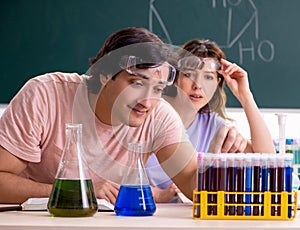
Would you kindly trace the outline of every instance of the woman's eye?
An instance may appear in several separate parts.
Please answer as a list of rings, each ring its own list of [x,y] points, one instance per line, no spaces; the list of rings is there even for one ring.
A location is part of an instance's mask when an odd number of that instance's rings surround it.
[[[205,75],[205,77],[204,75],[205,79],[210,80],[214,80],[214,76],[210,75]]]

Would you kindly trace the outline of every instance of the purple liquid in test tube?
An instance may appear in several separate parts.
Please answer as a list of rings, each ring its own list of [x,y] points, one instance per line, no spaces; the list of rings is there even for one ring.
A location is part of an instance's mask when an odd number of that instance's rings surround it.
[[[262,154],[261,157],[261,189],[262,192],[268,191],[268,159],[268,155],[270,154]],[[262,205],[261,210],[261,214],[263,217],[264,213],[264,208]],[[263,194],[261,200],[262,204],[264,204],[264,196]]]
[[[269,176],[269,191],[272,192],[276,192],[277,171],[277,167],[276,154],[269,154],[268,162]],[[276,196],[277,195],[273,194],[271,196],[271,216],[275,216],[276,208],[275,206],[276,202]]]
[[[213,171],[213,154],[211,153],[206,153],[204,158],[205,176],[205,183],[202,184],[205,186],[205,191],[212,192],[213,190],[213,182],[214,178]],[[212,194],[209,194],[208,197],[208,208],[207,213],[208,215],[212,215],[212,207],[213,199]]]
[[[227,173],[227,191],[230,192],[236,192],[236,179],[235,164],[235,160],[236,154],[228,154],[227,161],[227,168],[228,166]],[[236,202],[236,195],[234,194],[229,194],[228,197],[228,203],[231,204],[235,204]],[[229,215],[235,215],[236,209],[236,207],[232,205],[230,205],[227,210]]]
[[[245,180],[244,175],[244,154],[237,154],[237,156],[235,159],[235,165],[237,172],[237,183],[236,181],[237,186],[236,191],[239,192],[243,192],[245,191],[244,180]],[[244,213],[244,206],[242,205],[237,205],[237,215],[243,215]],[[244,203],[243,194],[237,194],[237,204],[242,204]]]
[[[261,170],[261,154],[256,153],[254,154],[253,155],[253,192],[260,192],[260,186],[261,182],[260,178]],[[256,195],[258,194],[254,195],[253,196],[253,216],[258,216],[259,214],[259,206],[256,205],[260,204],[260,195]]]
[[[212,170],[213,178],[211,191],[216,192],[218,191],[219,175],[218,170],[219,172],[218,162],[219,164],[218,158],[218,154],[213,154],[213,158]],[[217,204],[217,194],[212,194],[211,197],[211,203],[213,204]],[[212,213],[213,215],[217,215],[217,207],[218,206],[214,205],[212,207]]]
[[[286,154],[277,154],[277,187],[277,191],[279,192],[283,192],[284,190],[284,155]],[[278,203],[277,210],[277,216],[281,216],[281,195],[277,195],[277,205]]]
[[[202,152],[199,152],[198,155],[198,175],[197,190],[198,192],[204,190],[205,190],[205,170],[203,158],[204,157]],[[199,217],[201,216],[200,207],[201,206],[197,206],[195,212],[197,213],[193,214],[197,217]],[[201,196],[199,195],[197,195],[196,198],[196,203],[200,204],[201,200]]]
[[[216,186],[216,191],[226,191],[226,177],[227,171],[226,158],[227,154],[217,154],[216,157],[215,166],[217,178],[215,178],[217,187]],[[224,209],[224,213],[222,213],[223,215],[226,214],[227,207],[225,205]],[[217,214],[217,206],[215,206],[214,209],[214,214]],[[226,201],[226,197],[224,197],[224,201]],[[216,198],[216,202],[217,204],[217,200]]]

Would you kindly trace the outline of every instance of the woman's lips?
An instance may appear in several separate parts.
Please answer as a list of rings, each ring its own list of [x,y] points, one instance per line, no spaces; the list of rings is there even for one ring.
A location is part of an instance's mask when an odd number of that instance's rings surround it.
[[[193,94],[189,96],[192,101],[196,101],[196,102],[200,101],[203,97],[202,95],[197,94]]]

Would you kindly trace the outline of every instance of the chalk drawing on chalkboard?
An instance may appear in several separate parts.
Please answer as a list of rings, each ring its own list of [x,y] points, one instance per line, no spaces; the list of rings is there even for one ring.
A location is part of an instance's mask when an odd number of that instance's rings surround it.
[[[239,63],[242,64],[244,56],[247,55],[249,56],[251,61],[254,61],[258,58],[265,62],[270,62],[274,59],[275,53],[275,47],[273,43],[269,40],[259,40],[259,12],[253,0],[206,0],[211,2],[211,11],[221,7],[226,11],[227,18],[224,19],[226,26],[226,40],[225,44],[219,44],[221,48],[232,49],[236,44],[238,47],[238,53]],[[162,30],[169,44],[173,44],[172,39],[162,15],[159,14],[158,6],[154,4],[160,0],[150,0],[149,3],[149,30],[154,32],[153,23],[155,18],[158,22],[159,26]],[[247,9],[247,14],[244,19],[243,24],[238,25],[237,21],[238,19],[240,24],[240,17],[233,17],[243,4],[245,9]],[[245,40],[243,36],[246,32],[254,35],[249,37]],[[254,32],[248,31],[250,26],[254,27]],[[201,5],[201,0],[198,4]],[[199,18],[200,23],[202,18]]]
[[[153,31],[153,14],[157,19],[169,43],[172,44],[172,42],[171,38],[163,21],[159,14],[154,5],[154,1],[156,0],[150,0],[149,13],[149,29],[152,33]]]

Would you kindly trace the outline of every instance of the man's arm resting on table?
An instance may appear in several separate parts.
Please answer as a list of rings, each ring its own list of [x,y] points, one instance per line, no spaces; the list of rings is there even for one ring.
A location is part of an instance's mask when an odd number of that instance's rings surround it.
[[[18,176],[27,166],[27,162],[20,159],[16,157],[1,146],[0,147],[0,203],[22,203],[29,198],[34,197],[49,197],[52,189],[52,184],[46,184],[35,182],[31,180]]]

